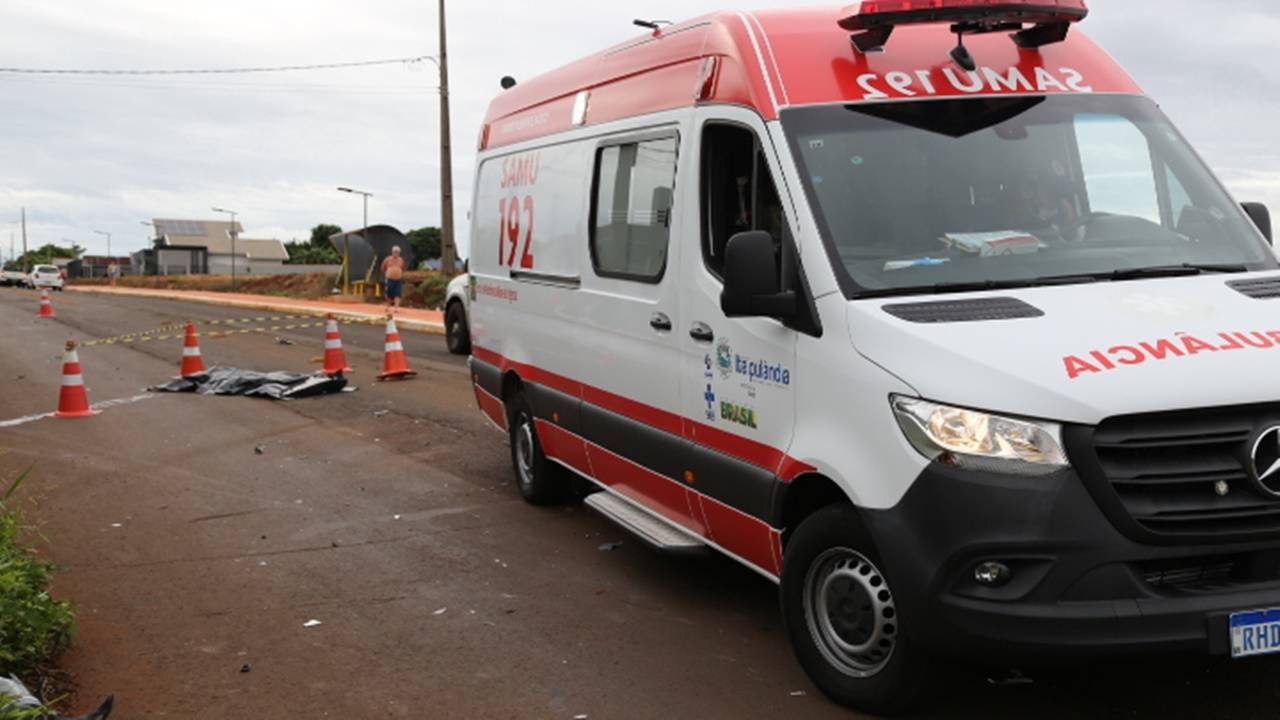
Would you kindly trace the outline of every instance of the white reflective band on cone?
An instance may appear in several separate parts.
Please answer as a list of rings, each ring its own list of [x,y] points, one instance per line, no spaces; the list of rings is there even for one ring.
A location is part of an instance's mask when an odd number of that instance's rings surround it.
[[[326,339],[325,343],[324,345],[325,349],[338,349],[342,348],[341,341],[336,339]]]
[[[62,386],[79,386],[84,385],[83,376],[78,374],[76,375],[63,375]]]
[[[397,329],[394,320],[389,320],[387,324],[387,328],[386,332],[389,334],[396,333]]]
[[[404,349],[400,341],[388,343],[387,342],[385,350],[387,352],[398,351],[403,352]]]
[[[65,351],[63,363],[66,364],[75,363],[79,363],[78,355],[78,351],[74,350]]]
[[[332,320],[327,322],[326,331],[328,333],[334,333],[338,332],[337,322]]]
[[[198,357],[201,355],[199,347],[183,347],[183,357]]]

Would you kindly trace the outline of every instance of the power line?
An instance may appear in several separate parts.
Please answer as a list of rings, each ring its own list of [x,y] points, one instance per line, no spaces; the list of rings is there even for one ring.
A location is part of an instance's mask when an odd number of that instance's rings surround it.
[[[436,59],[432,56],[419,56],[406,58],[300,65],[229,68],[189,69],[68,69],[0,67],[0,74],[43,75],[148,76],[245,74],[321,70],[376,66],[398,64],[413,64]]]

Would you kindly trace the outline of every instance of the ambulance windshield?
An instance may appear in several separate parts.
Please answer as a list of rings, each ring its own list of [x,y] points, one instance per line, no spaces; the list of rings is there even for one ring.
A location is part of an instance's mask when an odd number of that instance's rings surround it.
[[[1277,262],[1249,220],[1152,102],[1140,97],[1076,95],[1026,98],[972,99],[787,109],[781,118],[826,243],[848,297],[891,295],[1141,277],[1142,271],[1235,272],[1276,268]]]

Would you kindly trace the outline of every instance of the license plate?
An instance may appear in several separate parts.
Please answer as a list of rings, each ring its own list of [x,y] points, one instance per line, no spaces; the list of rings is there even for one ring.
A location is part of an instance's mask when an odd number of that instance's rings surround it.
[[[1276,653],[1280,653],[1280,608],[1232,614],[1230,618],[1232,657],[1239,658]]]

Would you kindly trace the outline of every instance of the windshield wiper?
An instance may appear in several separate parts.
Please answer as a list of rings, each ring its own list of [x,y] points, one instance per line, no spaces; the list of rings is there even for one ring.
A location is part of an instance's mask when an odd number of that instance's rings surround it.
[[[1116,279],[1129,279],[1133,278],[1192,275],[1197,275],[1207,273],[1239,273],[1248,272],[1248,267],[1242,264],[1216,264],[1194,263],[1182,263],[1177,265],[1118,270],[1113,273]]]
[[[1038,281],[1026,280],[1015,280],[1001,281],[988,280],[969,282],[941,283],[923,286],[866,290],[859,291],[856,296],[859,299],[920,295],[946,294],[1008,289],[1021,289],[1035,286]]]
[[[1205,264],[1183,263],[1178,265],[1158,266],[1122,269],[1106,272],[1041,277],[1033,281],[1033,285],[1050,285],[1095,282],[1102,281],[1119,281],[1149,278],[1194,276],[1209,273],[1241,273],[1249,271],[1246,266],[1239,264]]]
[[[1185,263],[1176,265],[1121,269],[1106,272],[1048,276],[1025,280],[991,280],[967,282],[943,283],[924,286],[864,290],[857,293],[856,298],[861,299],[921,295],[960,293],[1076,284],[1149,278],[1195,276],[1207,273],[1239,273],[1248,272],[1249,268],[1241,264],[1206,264]]]

